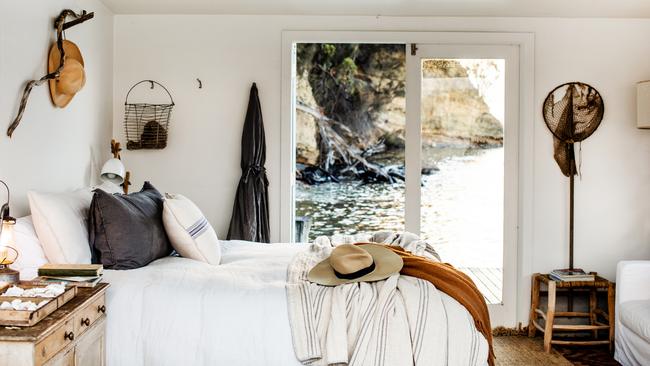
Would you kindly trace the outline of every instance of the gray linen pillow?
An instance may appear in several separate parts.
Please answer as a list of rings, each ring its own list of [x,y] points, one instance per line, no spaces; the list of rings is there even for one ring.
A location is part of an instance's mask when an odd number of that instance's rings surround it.
[[[149,182],[145,182],[141,191],[127,195],[107,193],[101,190],[95,190],[89,211],[89,239],[93,263],[103,264],[104,268],[121,270],[139,268],[144,266],[157,259],[167,256],[173,251],[165,231],[162,220],[163,204],[163,197]]]

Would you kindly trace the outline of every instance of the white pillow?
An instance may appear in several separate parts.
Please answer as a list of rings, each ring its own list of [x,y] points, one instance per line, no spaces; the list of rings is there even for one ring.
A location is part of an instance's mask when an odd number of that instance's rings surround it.
[[[193,202],[181,195],[167,194],[166,192],[165,197],[163,213],[163,222],[165,230],[171,243],[175,250],[185,257],[215,265],[220,264],[221,254],[220,245],[216,233],[200,210]]]
[[[47,258],[52,263],[90,263],[91,257],[88,236],[88,211],[93,195],[92,188],[84,188],[71,192],[59,193],[27,192],[34,225],[37,234]],[[116,193],[120,191],[118,185],[106,183],[96,187],[110,193]]]
[[[14,241],[13,245],[18,252],[18,257],[14,263],[9,267],[20,272],[20,280],[30,280],[37,276],[37,272],[39,267],[48,262],[42,247],[35,232],[31,216],[27,216],[16,219],[16,224],[13,228],[14,234]]]

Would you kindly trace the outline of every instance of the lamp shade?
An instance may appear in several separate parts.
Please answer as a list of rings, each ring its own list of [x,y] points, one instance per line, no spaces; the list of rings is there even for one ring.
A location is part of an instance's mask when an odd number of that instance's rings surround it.
[[[650,128],[650,80],[637,83],[637,128]]]
[[[125,174],[125,168],[120,159],[112,158],[105,163],[102,169],[101,174],[101,179],[105,181],[109,181],[118,185],[123,183]]]

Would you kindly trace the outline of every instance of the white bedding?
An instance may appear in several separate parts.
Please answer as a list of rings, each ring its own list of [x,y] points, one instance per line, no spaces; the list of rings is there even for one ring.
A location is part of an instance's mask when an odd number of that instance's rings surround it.
[[[158,260],[143,268],[125,271],[105,270],[104,279],[112,285],[107,291],[107,366],[170,365],[193,366],[296,366],[302,364],[296,359],[291,336],[286,293],[287,269],[296,253],[308,249],[306,244],[265,244],[235,241],[222,241],[222,265],[216,266],[180,257],[169,257]],[[463,307],[454,301],[456,307]]]
[[[169,257],[158,260],[143,268],[125,271],[104,270],[105,281],[111,284],[107,294],[107,362],[108,366],[127,365],[180,365],[184,366],[205,365],[268,365],[287,366],[300,365],[294,354],[288,318],[285,288],[287,267],[294,255],[306,246],[299,244],[262,244],[222,240],[222,265],[216,266],[180,257]]]

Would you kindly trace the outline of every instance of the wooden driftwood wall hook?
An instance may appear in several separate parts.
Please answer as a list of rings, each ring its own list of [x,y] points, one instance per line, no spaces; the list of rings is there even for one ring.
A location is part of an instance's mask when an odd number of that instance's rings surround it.
[[[128,194],[129,188],[130,184],[131,186],[130,177],[130,173],[128,170],[125,174],[124,181],[121,185],[123,189],[124,194]]]
[[[112,139],[111,142],[111,153],[112,153],[114,158],[116,159],[120,159],[121,161],[120,151],[122,150],[120,146],[120,142],[118,142],[114,139]]]
[[[78,18],[68,22],[63,23],[62,30],[64,31],[74,26],[84,22],[93,18],[94,18],[94,12],[87,13],[84,9]],[[60,15],[57,19],[54,24],[54,28],[58,30],[59,23],[65,21],[65,16],[63,17]],[[66,9],[61,14],[67,11],[71,12],[73,14],[65,14],[67,15],[75,16],[76,14],[70,10]]]

